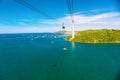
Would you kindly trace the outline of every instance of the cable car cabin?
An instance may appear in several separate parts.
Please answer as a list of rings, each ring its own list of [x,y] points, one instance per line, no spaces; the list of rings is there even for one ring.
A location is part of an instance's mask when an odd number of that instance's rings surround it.
[[[62,25],[62,29],[65,30],[64,22]]]
[[[65,29],[65,26],[62,26],[62,29]]]

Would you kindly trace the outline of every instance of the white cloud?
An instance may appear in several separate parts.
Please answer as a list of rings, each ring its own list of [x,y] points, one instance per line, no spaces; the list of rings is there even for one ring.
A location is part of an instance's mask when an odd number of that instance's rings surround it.
[[[20,21],[16,23],[19,25],[24,26],[25,25],[26,26],[33,22],[33,20],[31,19],[20,19]]]
[[[120,28],[119,27],[118,24],[120,24],[119,22],[120,20],[120,13],[118,12],[107,12],[109,13],[105,13],[96,15],[91,15],[87,16],[89,15],[77,14],[79,13],[75,14],[74,15],[75,23],[76,27],[75,25],[76,30],[91,29],[91,28],[94,29],[99,29],[102,28],[100,29],[105,28],[116,28],[115,26],[115,25],[118,26],[117,28]],[[66,16],[61,18],[60,18],[56,20],[48,20],[41,22],[43,23],[52,25],[57,24],[61,25],[59,24],[63,23],[67,24],[68,28],[68,30],[72,29],[68,26],[71,26],[71,19],[70,21],[71,17],[70,16]]]
[[[89,12],[97,13],[105,11],[113,11],[115,9],[113,8],[105,8],[103,9],[97,9],[89,10]]]
[[[100,14],[94,15],[88,15],[80,14],[79,12],[74,14],[75,24],[75,30],[79,30],[94,29],[120,29],[120,13],[118,12],[112,12]],[[0,24],[0,33],[18,33],[33,32],[50,32],[59,31],[61,28],[62,23],[65,23],[65,25],[68,31],[69,30],[70,32],[71,28],[71,17],[67,15],[64,17],[60,18],[56,20],[40,20],[37,22],[35,22],[40,24],[36,26],[33,25],[35,24],[30,25],[32,24],[27,24],[26,21],[30,22],[29,21],[29,20],[22,19],[24,20],[20,22],[19,21],[19,26],[8,26]]]
[[[109,18],[113,17],[120,16],[120,13],[116,12],[117,13],[106,13],[97,15],[89,16],[78,14],[80,15],[76,14],[78,15],[74,15],[75,22],[76,24],[80,24],[89,23],[94,21],[101,20],[102,22],[102,19]],[[42,22],[42,23],[49,24],[53,24],[64,23],[62,22],[66,23],[70,23],[72,21],[70,19],[72,18],[69,16],[65,16],[65,17],[55,20],[47,20]]]
[[[22,22],[32,22],[34,20],[30,19],[21,19]]]
[[[1,25],[0,29],[0,33],[30,33],[43,32],[53,32],[58,30],[58,28],[56,27],[51,28],[53,29],[49,29],[48,27],[34,26],[28,26],[30,27],[26,26],[28,27],[18,26],[6,26],[2,27]]]
[[[27,25],[27,23],[23,22],[18,22],[19,25]]]

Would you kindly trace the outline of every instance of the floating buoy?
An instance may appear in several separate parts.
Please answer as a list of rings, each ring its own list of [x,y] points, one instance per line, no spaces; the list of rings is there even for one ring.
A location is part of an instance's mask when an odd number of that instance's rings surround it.
[[[56,67],[58,65],[54,64],[53,67]]]
[[[51,41],[52,45],[54,42],[55,41]]]
[[[66,49],[68,48],[63,48],[64,51],[68,50]]]

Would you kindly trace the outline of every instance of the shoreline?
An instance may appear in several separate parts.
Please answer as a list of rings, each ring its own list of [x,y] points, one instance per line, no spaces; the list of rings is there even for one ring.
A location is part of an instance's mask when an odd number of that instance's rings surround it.
[[[73,40],[69,40],[65,38],[66,41],[73,42],[81,43],[92,44],[120,44],[120,41],[110,42],[85,42]]]
[[[101,30],[89,30],[81,31],[75,34],[75,38],[73,39],[72,40],[71,36],[68,36],[64,39],[71,42],[73,42],[85,43],[92,44],[112,44],[117,43],[115,44],[120,44],[120,30],[115,30],[111,29],[113,30],[103,29],[99,29]]]

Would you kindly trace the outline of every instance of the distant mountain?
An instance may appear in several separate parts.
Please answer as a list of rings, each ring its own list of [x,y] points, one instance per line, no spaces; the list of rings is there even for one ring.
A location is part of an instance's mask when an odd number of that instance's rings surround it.
[[[61,30],[57,32],[54,33],[63,34],[67,34],[71,35],[73,33],[71,31]],[[77,33],[77,31],[74,32]]]

